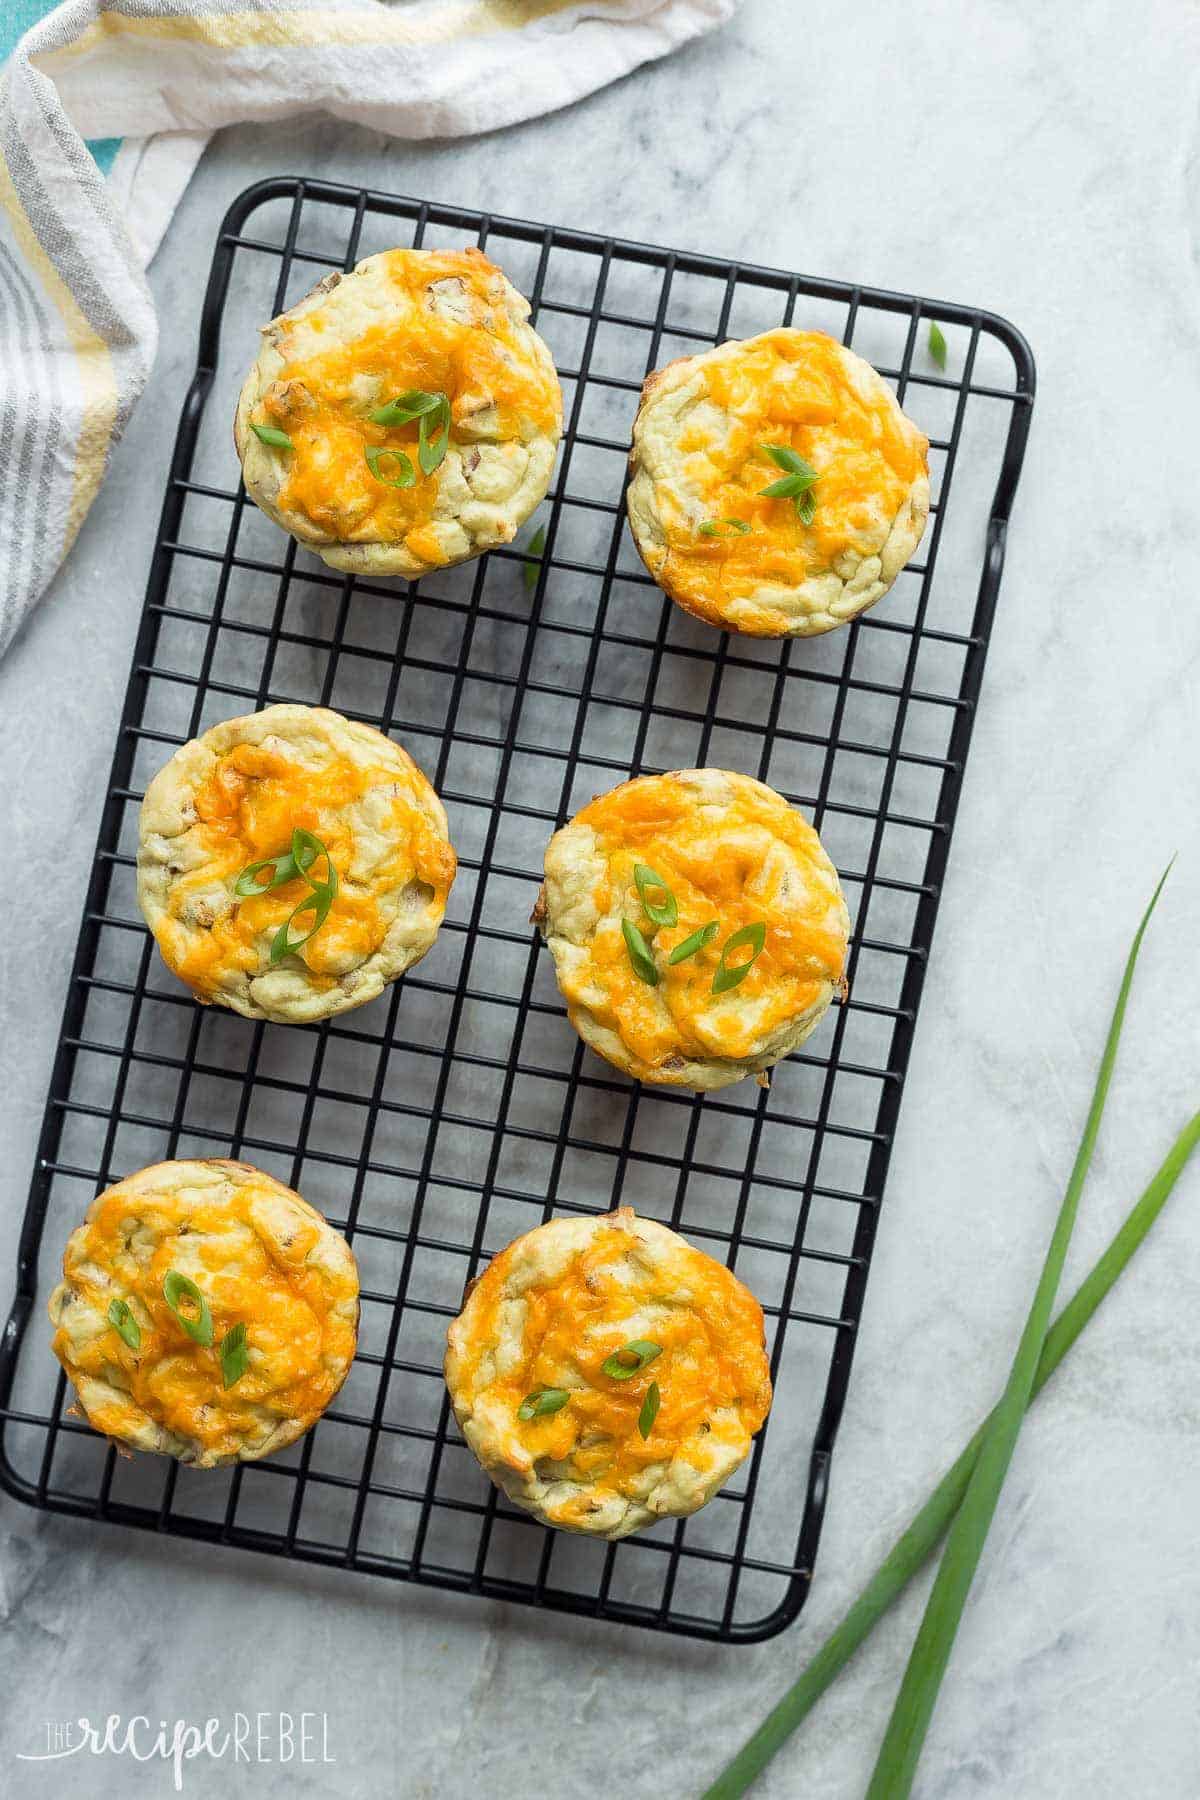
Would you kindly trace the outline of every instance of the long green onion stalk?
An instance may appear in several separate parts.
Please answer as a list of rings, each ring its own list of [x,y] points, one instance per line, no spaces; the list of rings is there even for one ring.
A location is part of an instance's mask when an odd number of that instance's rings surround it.
[[[966,1491],[989,1422],[985,1420],[855,1602],[799,1678],[704,1796],[704,1800],[731,1800],[742,1795],[823,1694],[940,1542]],[[1200,1111],[1187,1124],[1117,1235],[1058,1317],[1048,1334],[1031,1393],[1035,1398],[1063,1360],[1135,1254],[1161,1212],[1190,1156],[1200,1142]]]
[[[940,1542],[967,1495],[987,1437],[1004,1405],[1004,1398],[978,1430],[841,1621],[798,1679],[705,1794],[702,1800],[733,1800],[745,1791],[804,1718]],[[1161,1212],[1187,1162],[1200,1141],[1199,1112],[1188,1123],[1109,1246],[1043,1338],[1025,1402],[1041,1391],[1127,1266]],[[1163,885],[1160,881],[1131,946],[1087,1122],[1066,1198],[1075,1200],[1090,1158],[1109,1083],[1133,973],[1145,928]]]
[[[1079,1197],[1090,1166],[1112,1076],[1130,988],[1144,934],[1169,870],[1159,880],[1130,947],[1085,1125],[1035,1294],[1002,1398],[991,1414],[967,1488],[949,1531],[946,1545],[867,1791],[867,1800],[906,1800],[968,1596],[1027,1409],[1077,1215]]]

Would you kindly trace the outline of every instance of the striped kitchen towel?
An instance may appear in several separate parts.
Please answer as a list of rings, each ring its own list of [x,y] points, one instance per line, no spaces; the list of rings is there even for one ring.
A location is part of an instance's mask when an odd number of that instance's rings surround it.
[[[108,457],[147,379],[156,346],[156,317],[144,271],[210,133],[223,125],[321,109],[406,139],[465,135],[504,126],[565,105],[728,18],[736,0],[283,0],[67,0],[23,35],[0,79],[0,655],[66,555],[103,477]],[[106,180],[83,140],[123,139]]]

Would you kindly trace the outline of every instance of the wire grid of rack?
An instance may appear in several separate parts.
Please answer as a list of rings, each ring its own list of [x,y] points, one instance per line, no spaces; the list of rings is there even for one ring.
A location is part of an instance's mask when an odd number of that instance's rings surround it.
[[[1028,345],[1002,318],[965,308],[299,178],[275,178],[241,194],[223,221],[203,308],[198,366],[183,408],[21,1243],[16,1296],[0,1354],[0,1481],[37,1507],[724,1641],[762,1639],[794,1619],[809,1588],[882,1193],[979,688],[1035,385]],[[245,501],[227,431],[255,326],[297,299],[324,273],[394,244],[459,245],[469,238],[490,252],[528,296],[563,377],[567,426],[553,490],[517,546],[413,584],[341,577],[306,555]],[[491,1490],[456,1431],[439,1374],[445,1327],[486,1256],[542,1219],[625,1204],[660,1218],[736,1269],[763,1301],[778,1402],[741,1475],[701,1513],[612,1546],[542,1530]],[[311,1028],[265,1026],[195,1005],[155,956],[133,899],[137,807],[147,779],[177,745],[220,718],[283,699],[332,705],[398,736],[445,798],[462,869],[438,943],[419,968],[366,1009]],[[840,870],[854,921],[849,999],[762,1089],[749,1082],[706,1098],[635,1087],[581,1048],[527,922],[546,838],[593,794],[634,773],[709,763],[754,773],[807,808]],[[351,1235],[363,1277],[361,1345],[348,1382],[319,1426],[288,1453],[253,1466],[203,1474],[154,1457],[121,1458],[74,1415],[33,1303],[49,1289],[65,1238],[97,1189],[152,1160],[189,1154],[242,1156],[295,1186]],[[783,322],[828,329],[874,361],[930,437],[934,503],[925,544],[882,605],[848,628],[812,641],[758,641],[719,635],[668,604],[637,561],[624,523],[623,481],[630,426],[643,376],[673,356]],[[926,349],[930,318],[949,341],[944,370]]]

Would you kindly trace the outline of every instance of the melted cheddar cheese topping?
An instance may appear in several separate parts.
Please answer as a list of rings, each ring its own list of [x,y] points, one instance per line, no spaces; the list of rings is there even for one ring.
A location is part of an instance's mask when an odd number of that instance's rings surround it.
[[[426,477],[417,461],[418,423],[386,427],[368,416],[410,389],[445,394],[451,406],[451,442],[524,443],[538,434],[556,439],[561,421],[561,397],[552,369],[531,358],[522,334],[528,331],[496,297],[497,267],[476,249],[436,252],[396,250],[371,260],[386,276],[385,305],[376,302],[348,336],[342,303],[353,277],[316,307],[301,308],[277,322],[276,345],[284,365],[253,411],[253,422],[283,430],[291,438],[276,503],[283,516],[305,519],[316,534],[344,543],[402,543],[425,564],[447,561],[432,523],[441,485],[456,459]],[[368,448],[401,450],[410,458],[417,480],[406,489],[391,485],[399,466],[385,458],[379,479],[365,460]]]
[[[647,1503],[652,1512],[687,1512],[700,1504],[743,1458],[769,1410],[771,1391],[760,1304],[731,1271],[662,1226],[624,1210],[598,1221],[554,1221],[510,1245],[484,1271],[452,1332],[448,1375],[457,1408],[486,1438],[481,1448],[518,1474],[550,1485],[538,1508],[549,1524],[586,1531],[596,1519],[607,1529],[615,1510]],[[659,1344],[661,1353],[626,1381],[604,1373],[605,1360],[635,1339]],[[525,1421],[518,1416],[525,1396],[549,1388],[566,1389],[570,1398],[560,1410]],[[659,1388],[659,1410],[646,1437],[638,1423],[652,1381]]]
[[[163,1164],[117,1185],[98,1198],[66,1247],[63,1285],[50,1304],[58,1324],[52,1347],[78,1388],[92,1426],[105,1434],[149,1448],[182,1446],[187,1460],[217,1464],[268,1446],[281,1428],[289,1440],[319,1416],[343,1380],[355,1349],[358,1283],[352,1255],[340,1236],[314,1210],[270,1177],[243,1164]],[[209,1302],[213,1324],[213,1346],[200,1346],[185,1332],[163,1296],[163,1281],[173,1269],[193,1281]],[[224,1335],[239,1322],[247,1327],[248,1369],[230,1388],[224,1386],[219,1346]],[[127,1303],[141,1335],[136,1349],[125,1342],[106,1316],[113,1299]]]
[[[814,828],[776,793],[745,777],[726,776],[722,802],[708,804],[693,778],[672,774],[629,781],[581,810],[572,826],[595,834],[590,893],[596,920],[583,956],[558,972],[566,999],[620,1036],[636,1073],[653,1072],[678,1061],[753,1058],[780,1029],[818,1004],[841,981],[846,951],[845,927],[835,879]],[[715,996],[711,988],[724,944],[736,931],[759,922],[765,926],[764,947],[739,985]],[[639,862],[653,870],[676,896],[677,923],[656,928],[643,909],[633,873]],[[649,986],[635,971],[620,927],[626,917],[635,923],[653,949],[660,982]],[[669,963],[670,951],[714,919],[719,929],[708,944],[676,966]],[[744,949],[729,958],[735,966],[749,954]]]
[[[824,333],[781,328],[679,365],[678,411],[649,386],[639,429],[640,447],[653,466],[656,525],[662,536],[651,565],[657,580],[684,605],[715,623],[735,623],[741,631],[780,631],[775,595],[809,591],[850,578],[857,564],[879,555],[896,519],[905,515],[915,487],[926,479],[928,441],[900,409],[892,392],[867,364]],[[788,473],[762,452],[763,444],[789,447],[817,472],[812,523],[802,523],[792,497],[765,498],[762,491]],[[725,526],[708,536],[699,527],[732,519],[749,528],[741,533]]]
[[[270,973],[270,948],[276,933],[310,891],[309,881],[300,878],[243,899],[235,896],[234,885],[245,867],[289,849],[295,828],[307,829],[324,843],[338,876],[337,892],[324,923],[278,967],[302,968],[308,988],[322,994],[377,957],[413,894],[419,897],[419,913],[439,919],[456,872],[456,855],[444,836],[439,805],[424,777],[399,746],[375,732],[315,709],[281,708],[248,718],[244,737],[235,721],[197,742],[214,746],[185,784],[184,834],[167,844],[171,870],[163,910],[150,920],[167,965],[203,1000],[220,995],[233,981],[252,982]],[[308,871],[314,883],[328,878],[322,858]],[[313,921],[301,913],[291,935],[298,937]],[[146,805],[156,811],[153,787]]]

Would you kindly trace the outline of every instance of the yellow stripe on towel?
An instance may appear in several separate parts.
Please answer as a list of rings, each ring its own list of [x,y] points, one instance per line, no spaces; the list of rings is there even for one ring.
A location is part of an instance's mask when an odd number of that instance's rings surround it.
[[[78,388],[82,409],[76,440],[73,483],[61,556],[70,548],[102,480],[118,407],[117,385],[109,347],[88,321],[43,248],[22,205],[5,158],[0,151],[0,205],[8,217],[14,237],[27,265],[59,312],[78,364]]]
[[[95,49],[107,39],[121,37],[164,42],[192,42],[219,49],[267,47],[319,48],[325,46],[423,46],[516,30],[578,4],[578,0],[455,0],[432,13],[408,17],[379,7],[359,9],[299,8],[294,11],[279,10],[182,15],[136,16],[105,10],[70,45],[37,55],[36,65],[50,74],[58,62]]]

